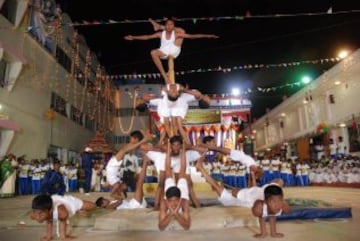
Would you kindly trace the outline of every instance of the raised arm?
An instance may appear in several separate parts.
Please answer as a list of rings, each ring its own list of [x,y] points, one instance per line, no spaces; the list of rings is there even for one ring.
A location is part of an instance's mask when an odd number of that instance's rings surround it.
[[[118,161],[122,159],[125,154],[139,147],[143,144],[147,142],[148,140],[148,138],[152,138],[153,137],[149,134],[145,136],[144,137],[142,140],[135,144],[130,143],[126,145],[118,151],[116,155],[115,156]]]
[[[128,35],[123,38],[126,40],[130,40],[128,41],[137,40],[149,40],[159,38],[161,38],[161,34],[162,33],[158,32],[150,35]]]

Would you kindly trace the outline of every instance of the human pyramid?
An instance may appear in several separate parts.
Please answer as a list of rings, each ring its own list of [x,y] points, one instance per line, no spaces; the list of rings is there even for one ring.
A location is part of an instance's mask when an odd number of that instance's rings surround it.
[[[145,40],[157,38],[161,38],[161,47],[150,52],[155,64],[165,80],[164,96],[151,96],[145,93],[138,102],[138,106],[149,104],[156,105],[158,114],[164,126],[164,130],[158,143],[154,143],[152,134],[136,130],[130,134],[130,142],[119,150],[108,162],[106,168],[107,181],[111,187],[110,194],[112,200],[101,197],[93,203],[70,196],[48,195],[39,195],[33,199],[31,217],[40,222],[47,221],[47,231],[43,240],[51,240],[53,219],[58,221],[58,235],[61,240],[69,240],[66,231],[66,222],[68,218],[76,213],[83,213],[98,207],[117,210],[122,209],[142,209],[148,206],[144,197],[143,186],[145,180],[147,166],[151,160],[155,165],[159,179],[155,197],[154,209],[158,212],[158,230],[165,230],[171,222],[176,222],[187,231],[191,226],[191,214],[190,201],[196,209],[201,207],[194,191],[190,174],[190,163],[196,162],[196,168],[216,192],[220,203],[224,206],[238,206],[250,208],[254,216],[258,217],[260,226],[260,233],[254,237],[265,237],[267,234],[265,226],[265,217],[270,219],[270,236],[282,238],[283,234],[276,231],[276,216],[289,211],[289,207],[284,200],[282,188],[283,184],[281,179],[274,180],[262,187],[257,186],[257,180],[262,176],[262,171],[253,158],[240,150],[234,150],[216,146],[213,136],[208,136],[191,146],[189,139],[183,127],[183,120],[186,115],[189,103],[197,100],[209,105],[209,98],[198,91],[189,89],[175,83],[173,60],[179,55],[184,38],[218,38],[214,35],[198,34],[187,34],[183,29],[176,27],[173,20],[167,20],[164,26],[150,20],[156,33],[151,35],[133,36],[129,35],[124,38],[130,40]],[[249,187],[240,189],[234,188],[228,189],[214,179],[205,169],[203,163],[206,154],[209,150],[219,152],[230,157],[233,161],[241,163],[247,167]],[[129,201],[124,196],[121,181],[118,174],[125,154],[136,149],[140,150],[143,156],[142,167],[137,179],[134,195]],[[162,66],[161,59],[169,59],[169,74],[167,75]]]

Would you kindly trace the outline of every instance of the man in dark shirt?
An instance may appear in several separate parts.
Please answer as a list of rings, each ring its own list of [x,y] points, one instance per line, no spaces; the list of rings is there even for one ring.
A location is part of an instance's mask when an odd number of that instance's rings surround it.
[[[82,167],[84,171],[85,176],[85,180],[83,188],[86,195],[90,195],[89,194],[91,188],[92,170],[94,160],[94,156],[90,147],[86,147],[84,152],[82,155]]]
[[[53,195],[53,194],[64,195],[66,188],[63,176],[60,172],[60,162],[55,160],[54,164],[54,168],[51,170],[47,171],[43,180],[41,184],[41,192],[42,194],[46,194]]]

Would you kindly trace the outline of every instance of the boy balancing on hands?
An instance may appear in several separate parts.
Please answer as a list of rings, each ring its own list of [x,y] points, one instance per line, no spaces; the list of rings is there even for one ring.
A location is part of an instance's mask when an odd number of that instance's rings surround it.
[[[218,195],[218,199],[223,206],[238,206],[251,208],[253,215],[259,218],[260,229],[261,233],[254,236],[263,238],[267,236],[265,225],[265,218],[269,216],[270,228],[271,237],[283,237],[283,234],[276,232],[276,216],[280,216],[282,212],[286,213],[290,211],[290,207],[283,198],[283,194],[282,187],[284,182],[280,179],[275,179],[262,187],[255,186],[248,188],[239,189],[235,188],[231,190],[226,189],[208,174],[203,165],[204,155],[198,161],[196,165],[197,170],[200,171],[205,180],[211,185]]]
[[[259,221],[260,229],[260,233],[253,236],[259,238],[264,238],[267,236],[266,227],[265,222],[266,224],[266,217],[268,217],[270,226],[270,237],[284,237],[284,234],[276,232],[276,217],[282,214],[283,212],[286,213],[290,212],[290,208],[288,204],[284,201],[283,196],[283,191],[281,187],[275,184],[269,184],[264,190],[264,200],[256,200],[252,208],[252,212],[255,217],[258,217]]]
[[[67,220],[76,213],[83,214],[87,211],[95,209],[95,204],[91,202],[82,200],[72,196],[64,195],[66,196],[41,194],[35,197],[32,202],[32,211],[30,215],[31,219],[38,221],[40,223],[46,222],[46,232],[45,236],[40,240],[44,241],[48,241],[53,239],[52,231],[53,229],[53,222],[56,221],[57,223],[57,236],[62,240],[70,240],[70,237],[66,235],[67,224]]]
[[[185,147],[183,144],[180,153],[180,157],[181,161],[180,166],[179,178],[176,185],[171,168],[171,150],[170,143],[168,143],[165,165],[165,173],[166,177],[165,184],[165,197],[161,200],[159,214],[159,219],[158,226],[161,231],[165,229],[173,220],[177,221],[185,230],[189,229],[191,224],[190,215],[188,186],[186,178],[186,166]]]

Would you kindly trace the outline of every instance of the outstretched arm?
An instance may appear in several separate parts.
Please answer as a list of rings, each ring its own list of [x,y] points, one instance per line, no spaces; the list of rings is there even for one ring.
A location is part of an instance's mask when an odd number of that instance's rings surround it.
[[[183,87],[182,92],[187,93],[193,95],[196,99],[205,101],[206,102],[209,104],[210,102],[210,98],[206,95],[204,95],[199,91],[195,89],[190,89],[184,88]]]
[[[214,39],[219,38],[219,36],[212,34],[191,34],[183,33],[179,33],[178,32],[177,37],[182,38],[194,39],[205,38],[209,38]]]
[[[128,35],[123,38],[126,40],[130,40],[128,41],[137,40],[149,40],[157,38],[160,38],[162,33],[158,32],[150,35],[135,35],[137,36],[132,35]]]

